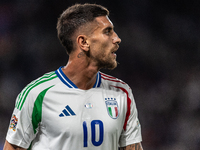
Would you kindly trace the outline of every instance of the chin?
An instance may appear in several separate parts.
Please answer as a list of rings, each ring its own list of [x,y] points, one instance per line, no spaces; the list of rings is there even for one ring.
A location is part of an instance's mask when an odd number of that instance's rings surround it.
[[[102,60],[101,58],[101,61],[98,61],[98,65],[100,69],[101,68],[112,70],[116,68],[118,63],[117,61],[113,59],[112,61],[112,59],[106,60]]]
[[[113,63],[111,63],[104,67],[106,69],[112,70],[116,68],[117,66],[117,62],[116,61]]]

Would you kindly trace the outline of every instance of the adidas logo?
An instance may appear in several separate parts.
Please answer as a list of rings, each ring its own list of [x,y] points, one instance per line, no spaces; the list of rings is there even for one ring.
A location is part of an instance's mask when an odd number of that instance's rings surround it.
[[[76,115],[71,108],[67,105],[60,115],[58,116],[61,117],[68,116],[72,115],[72,116]]]

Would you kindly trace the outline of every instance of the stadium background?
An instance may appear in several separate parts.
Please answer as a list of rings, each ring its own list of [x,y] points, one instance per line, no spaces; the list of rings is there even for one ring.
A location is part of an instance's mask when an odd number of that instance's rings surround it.
[[[60,44],[57,38],[56,31],[56,25],[57,19],[64,9],[77,2],[81,3],[90,2],[105,5],[110,11],[110,18],[115,26],[115,30],[122,40],[120,47],[117,53],[119,63],[118,68],[112,71],[102,70],[104,72],[122,79],[130,85],[133,91],[139,112],[139,118],[142,126],[143,146],[145,150],[184,150],[188,149],[199,150],[200,146],[200,63],[200,40],[199,36],[200,30],[200,12],[199,7],[200,1],[194,0],[170,0],[166,1],[158,0],[79,0],[76,1],[71,0],[1,0],[0,3],[0,149],[2,149],[10,119],[14,106],[15,99],[18,94],[26,84],[45,73],[56,69],[60,66],[65,65],[67,61],[67,56],[64,49]]]

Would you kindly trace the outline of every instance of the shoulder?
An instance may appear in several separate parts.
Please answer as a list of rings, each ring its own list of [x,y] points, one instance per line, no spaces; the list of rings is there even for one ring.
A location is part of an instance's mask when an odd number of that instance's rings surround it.
[[[116,89],[120,89],[124,91],[128,91],[128,93],[131,89],[129,85],[125,82],[120,79],[104,73],[100,72],[101,76],[102,82],[103,85],[109,88],[109,87],[113,87],[114,89],[118,88]]]
[[[58,80],[58,77],[55,72],[56,71],[52,71],[52,72],[47,73],[38,78],[27,85],[24,89],[24,90],[31,91],[37,91],[39,92],[45,90],[45,89],[50,87],[50,86],[54,85],[58,82],[57,78]]]
[[[55,72],[53,71],[48,73],[47,73],[29,83],[20,93],[17,98],[16,103],[16,108],[21,110],[22,107],[25,102],[28,99],[34,103],[35,100],[40,93],[49,88],[53,86],[59,82],[58,78]]]

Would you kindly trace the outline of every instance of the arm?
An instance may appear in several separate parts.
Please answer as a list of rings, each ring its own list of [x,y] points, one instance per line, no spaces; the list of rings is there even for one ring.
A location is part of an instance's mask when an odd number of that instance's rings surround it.
[[[141,143],[135,143],[137,144],[132,144],[125,147],[121,147],[120,150],[143,150]]]
[[[11,144],[10,144],[6,139],[5,144],[3,150],[27,150],[25,149]]]

